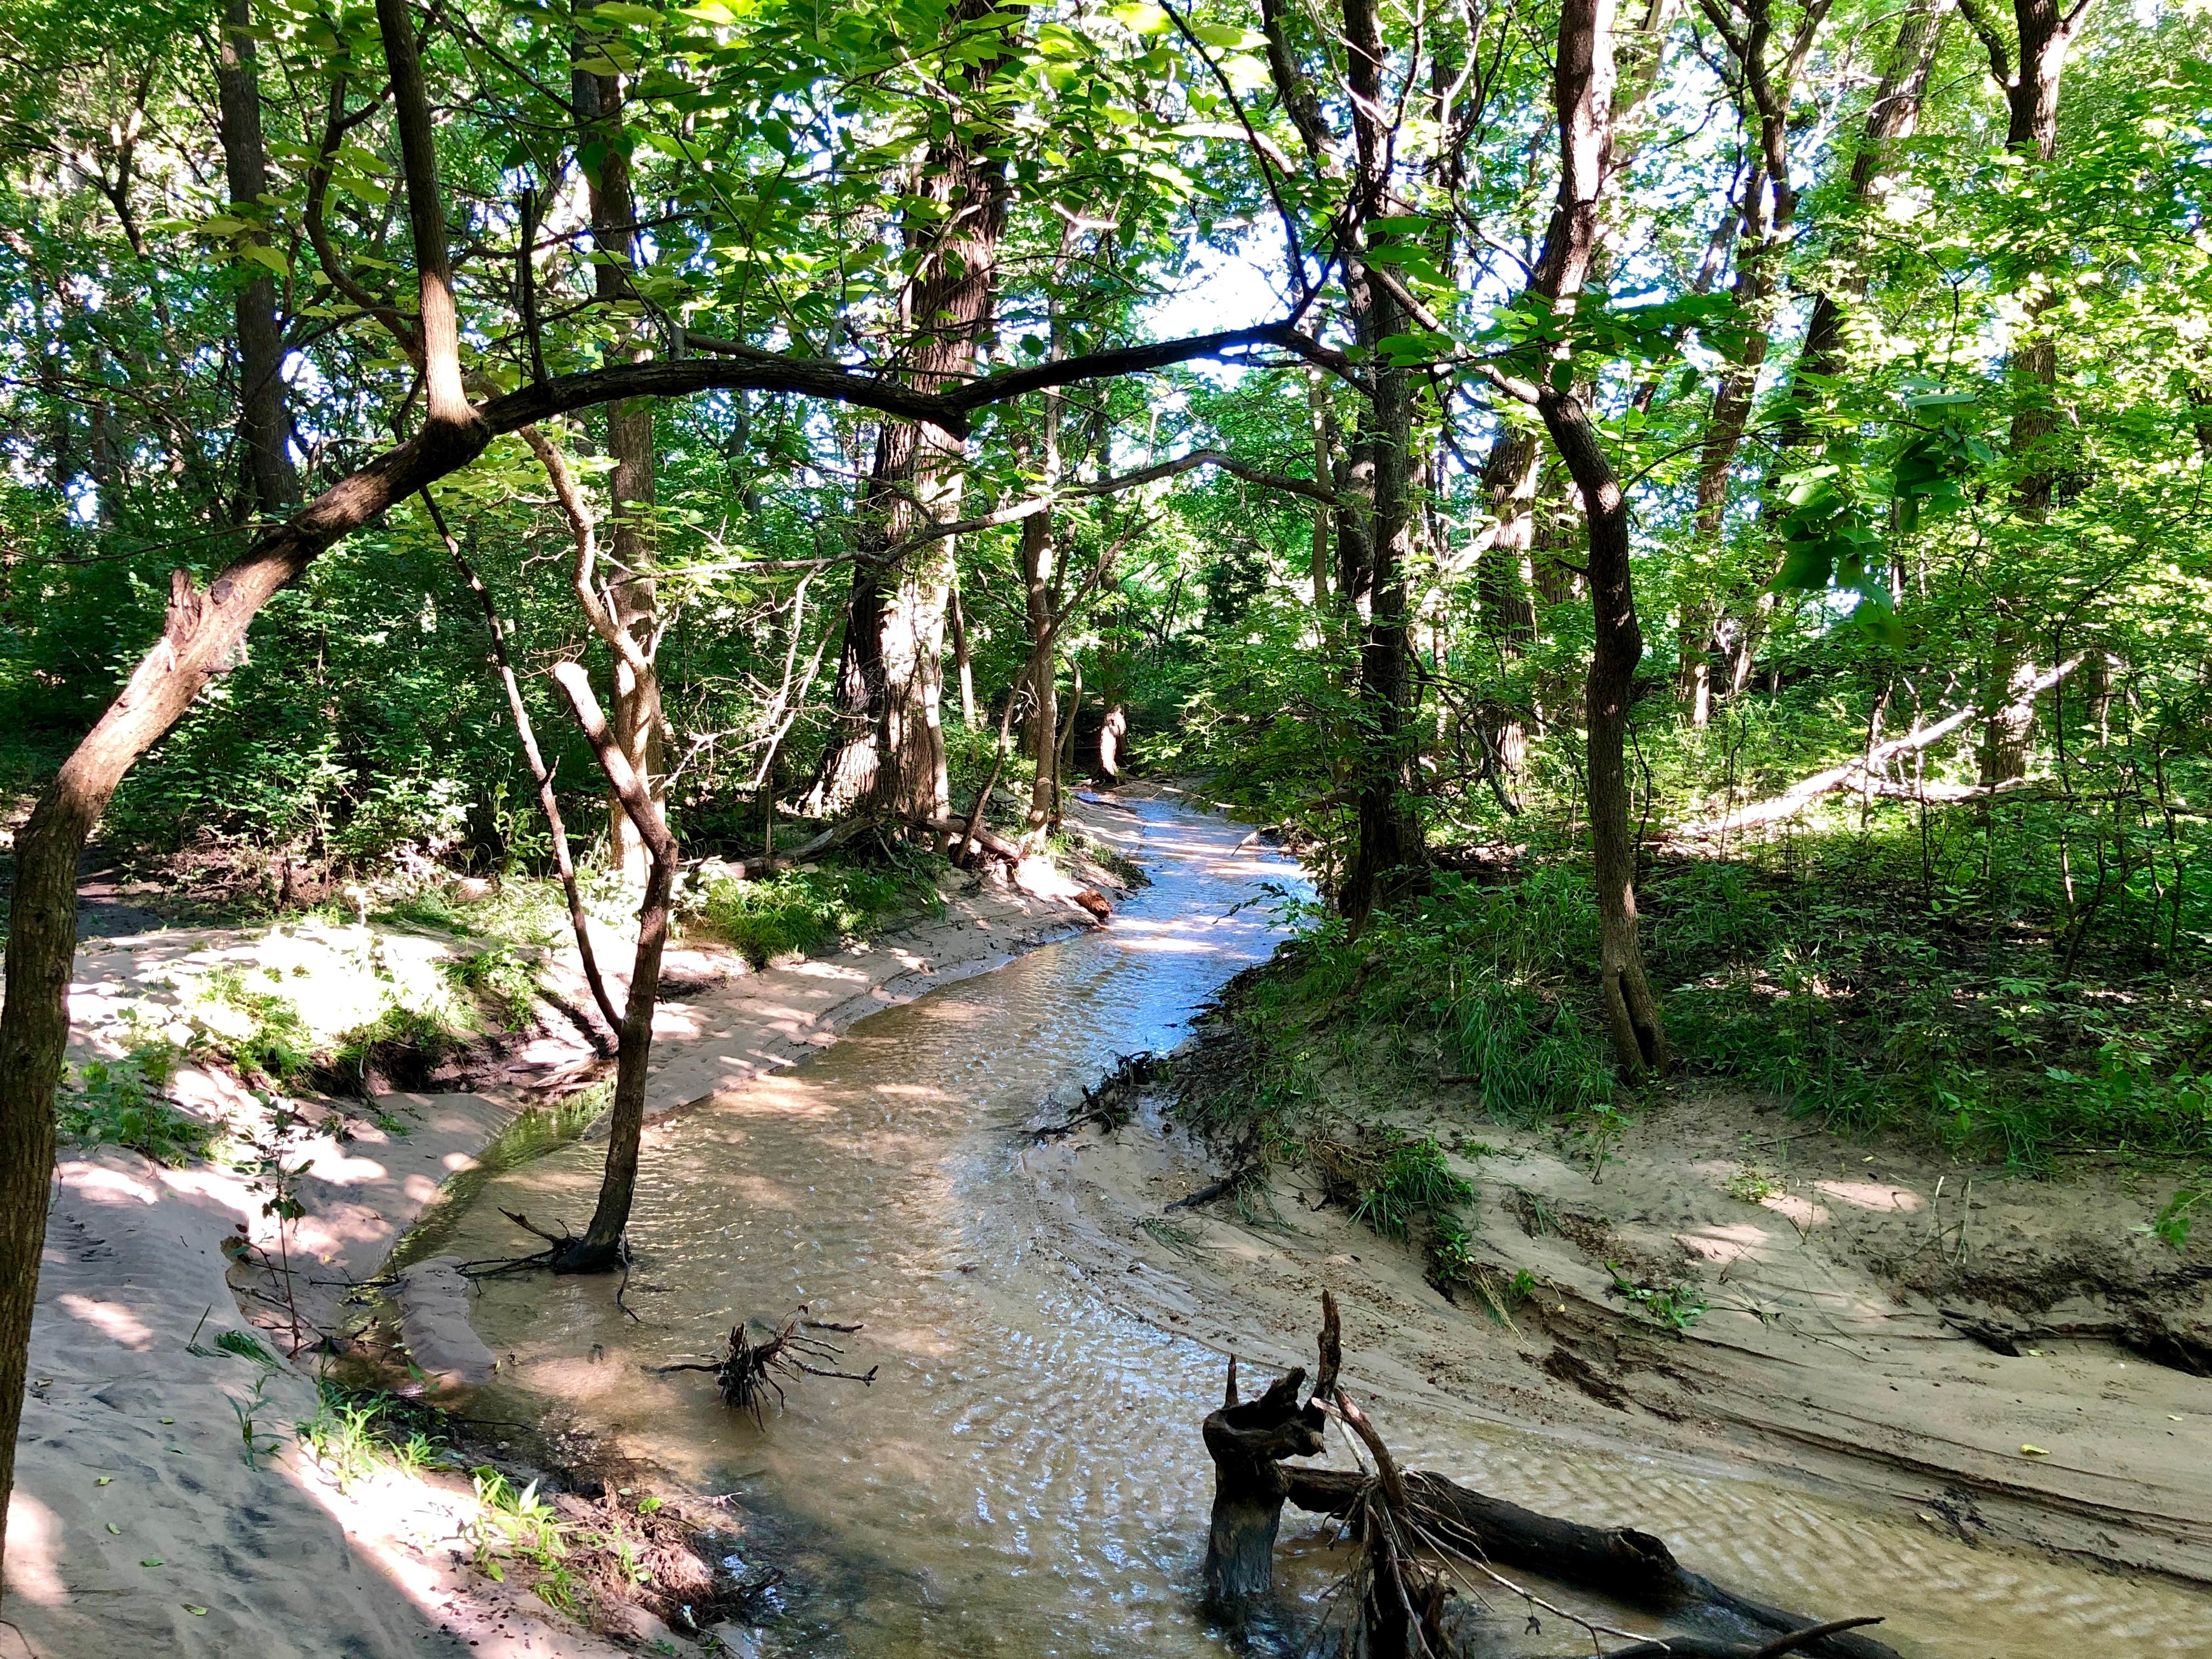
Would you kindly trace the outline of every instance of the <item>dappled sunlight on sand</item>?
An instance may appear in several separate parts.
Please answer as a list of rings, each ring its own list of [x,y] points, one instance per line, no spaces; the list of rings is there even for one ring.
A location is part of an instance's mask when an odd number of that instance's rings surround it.
[[[153,1347],[154,1334],[136,1315],[123,1306],[72,1293],[56,1297],[56,1304],[74,1317],[94,1328],[103,1335],[122,1346],[143,1352]]]

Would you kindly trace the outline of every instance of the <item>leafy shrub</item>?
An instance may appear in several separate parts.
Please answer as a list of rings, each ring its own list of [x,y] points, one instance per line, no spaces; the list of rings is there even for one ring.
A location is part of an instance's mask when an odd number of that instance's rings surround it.
[[[112,1143],[140,1152],[159,1163],[172,1165],[205,1157],[216,1133],[216,1127],[175,1108],[162,1095],[176,1069],[177,1052],[167,1043],[142,1043],[117,1060],[89,1060],[71,1067],[56,1102],[58,1133],[64,1138],[86,1146]]]

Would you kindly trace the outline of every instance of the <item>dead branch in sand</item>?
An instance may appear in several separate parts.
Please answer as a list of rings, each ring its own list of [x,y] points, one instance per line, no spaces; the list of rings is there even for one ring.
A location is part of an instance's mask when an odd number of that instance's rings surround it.
[[[1440,1659],[1455,1650],[1446,1604],[1460,1592],[1479,1602],[1483,1584],[1582,1628],[1595,1647],[1604,1635],[1631,1643],[1601,1659],[1776,1659],[1794,1652],[1820,1659],[1899,1659],[1890,1647],[1855,1632],[1874,1616],[1822,1623],[1746,1598],[1680,1566],[1661,1539],[1626,1528],[1602,1528],[1551,1517],[1461,1486],[1437,1474],[1401,1470],[1375,1425],[1337,1384],[1341,1359],[1340,1322],[1333,1297],[1324,1291],[1317,1384],[1301,1406],[1304,1370],[1292,1370],[1256,1401],[1239,1405],[1232,1356],[1225,1406],[1206,1419],[1203,1435],[1216,1467],[1216,1494],[1204,1577],[1209,1599],[1231,1613],[1272,1591],[1272,1555],[1283,1503],[1340,1518],[1364,1547],[1337,1601],[1356,1621],[1349,1650],[1378,1659]],[[1617,1629],[1572,1613],[1504,1575],[1500,1568],[1519,1568],[1708,1632],[1750,1631],[1750,1638],[1702,1633],[1661,1638]],[[1341,1422],[1374,1470],[1285,1468],[1283,1460],[1319,1453],[1328,1419]]]
[[[809,1359],[833,1359],[842,1356],[842,1349],[812,1332],[850,1334],[862,1327],[807,1320],[804,1305],[792,1314],[765,1341],[755,1342],[746,1323],[732,1327],[725,1354],[711,1362],[684,1362],[647,1368],[655,1374],[695,1371],[714,1374],[726,1405],[750,1413],[757,1425],[763,1425],[767,1395],[772,1393],[780,1409],[787,1398],[779,1377],[795,1378],[799,1374],[872,1384],[880,1367],[861,1374],[809,1364]]]

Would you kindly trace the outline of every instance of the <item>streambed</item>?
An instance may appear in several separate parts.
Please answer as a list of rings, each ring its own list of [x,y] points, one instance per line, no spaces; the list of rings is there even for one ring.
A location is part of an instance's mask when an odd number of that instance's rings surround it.
[[[805,1065],[763,1077],[649,1137],[631,1234],[641,1253],[626,1320],[606,1279],[487,1280],[471,1319],[504,1364],[485,1414],[561,1413],[586,1424],[695,1492],[732,1494],[803,1571],[771,1648],[872,1656],[1222,1655],[1231,1648],[1192,1607],[1212,1486],[1196,1425],[1220,1397],[1221,1355],[1133,1315],[1112,1262],[1059,1254],[1030,1200],[1020,1129],[1047,1095],[1097,1077],[1120,1054],[1172,1047],[1202,1001],[1277,941],[1270,896],[1304,889],[1294,865],[1243,843],[1242,827],[1147,800],[1144,856],[1154,878],[1103,930],[1037,950],[994,972],[872,1017]],[[1541,1510],[1659,1532],[1689,1565],[1767,1601],[1816,1613],[1887,1612],[1884,1637],[1908,1654],[1980,1659],[2204,1653],[2201,1598],[2177,1587],[1962,1542],[1917,1519],[1784,1486],[1383,1400],[1381,1425],[1406,1459]],[[882,1368],[873,1387],[808,1378],[763,1431],[720,1405],[706,1376],[648,1375],[646,1365],[714,1354],[735,1321],[778,1316],[803,1302],[818,1319],[863,1322],[846,1363]],[[603,1149],[585,1142],[496,1175],[439,1226],[439,1249],[477,1258],[514,1254],[518,1236],[501,1209],[580,1221],[589,1211]],[[1295,1511],[1286,1515],[1279,1575],[1291,1594],[1316,1601],[1345,1562]],[[1573,1652],[1578,1633],[1553,1620],[1533,1633],[1518,1603],[1497,1596],[1483,1631],[1498,1656]],[[1642,1630],[1650,1621],[1571,1596],[1569,1604]]]

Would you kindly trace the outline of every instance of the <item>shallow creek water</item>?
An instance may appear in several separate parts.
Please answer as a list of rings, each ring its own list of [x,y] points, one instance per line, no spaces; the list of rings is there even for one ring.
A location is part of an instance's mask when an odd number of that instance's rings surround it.
[[[1171,1047],[1202,1001],[1275,944],[1268,890],[1302,888],[1295,866],[1241,845],[1242,827],[1146,801],[1144,860],[1154,878],[1103,931],[1037,950],[989,974],[874,1016],[804,1066],[765,1077],[649,1138],[631,1230],[641,1255],[629,1298],[644,1322],[625,1320],[606,1280],[487,1280],[472,1317],[505,1364],[479,1415],[558,1412],[592,1426],[694,1492],[732,1493],[802,1571],[773,1648],[874,1656],[1222,1656],[1233,1650],[1193,1608],[1212,1486],[1196,1425],[1220,1397],[1221,1356],[1139,1319],[1036,1239],[1018,1130],[1054,1088],[1071,1092],[1129,1051]],[[1886,1611],[1882,1636],[1909,1654],[1970,1659],[2206,1654],[2203,1599],[2179,1588],[1954,1541],[1916,1521],[1824,1494],[1383,1402],[1384,1430],[1406,1459],[1541,1510],[1660,1533],[1689,1565],[1770,1602],[1816,1612]],[[643,1365],[713,1355],[736,1320],[777,1316],[804,1302],[819,1319],[865,1322],[844,1363],[882,1369],[873,1386],[806,1378],[763,1431],[719,1405],[708,1376],[647,1375]],[[580,1221],[588,1213],[604,1148],[583,1142],[500,1173],[434,1224],[436,1249],[476,1258],[513,1254],[518,1239],[501,1208]],[[1312,1607],[1346,1559],[1291,1511],[1279,1558],[1284,1586]],[[1501,1655],[1574,1653],[1578,1633],[1551,1618],[1533,1635],[1518,1603],[1494,1595],[1482,1650]],[[1642,1631],[1651,1621],[1563,1594],[1566,1604]]]

